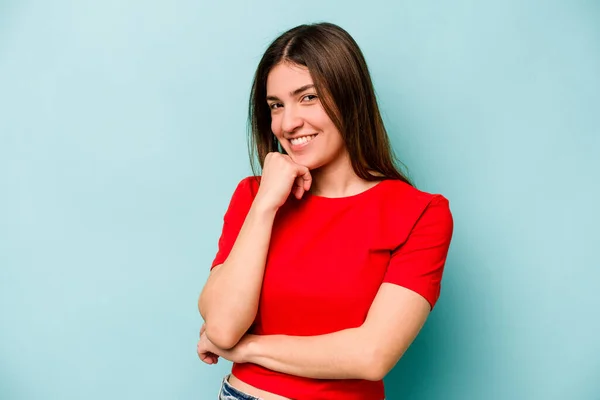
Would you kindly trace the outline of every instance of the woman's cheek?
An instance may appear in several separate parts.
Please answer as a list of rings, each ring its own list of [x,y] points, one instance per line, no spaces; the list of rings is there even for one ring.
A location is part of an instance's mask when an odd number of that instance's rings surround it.
[[[272,114],[271,117],[271,129],[274,134],[279,138],[280,135],[278,134],[280,133],[278,128],[280,125],[280,123],[278,121],[279,118],[275,115]]]

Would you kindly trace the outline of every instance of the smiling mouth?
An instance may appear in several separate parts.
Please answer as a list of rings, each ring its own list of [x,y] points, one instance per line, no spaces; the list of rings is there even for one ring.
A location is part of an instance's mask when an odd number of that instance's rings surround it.
[[[298,138],[290,139],[290,143],[295,146],[307,143],[314,139],[318,134],[314,134],[309,136],[305,136]]]

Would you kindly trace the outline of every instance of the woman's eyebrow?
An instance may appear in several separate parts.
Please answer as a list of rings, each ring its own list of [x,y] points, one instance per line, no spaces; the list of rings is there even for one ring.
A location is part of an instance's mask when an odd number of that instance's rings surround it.
[[[290,91],[290,96],[293,97],[307,90],[315,87],[315,85],[313,84],[307,84],[291,92]],[[280,101],[279,97],[273,96],[268,96],[267,95],[266,100]]]

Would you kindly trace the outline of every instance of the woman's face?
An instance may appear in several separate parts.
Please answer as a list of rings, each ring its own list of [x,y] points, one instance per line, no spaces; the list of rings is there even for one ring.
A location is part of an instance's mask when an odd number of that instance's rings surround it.
[[[272,68],[267,79],[267,99],[271,112],[271,129],[287,153],[295,163],[314,169],[341,162],[346,154],[346,149],[340,133],[324,109],[319,99],[310,74],[307,68],[283,61]]]

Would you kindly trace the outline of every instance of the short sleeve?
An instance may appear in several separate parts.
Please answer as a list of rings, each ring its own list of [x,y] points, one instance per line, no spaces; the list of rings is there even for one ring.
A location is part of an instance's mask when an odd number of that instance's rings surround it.
[[[258,181],[256,177],[248,177],[240,181],[233,194],[226,212],[223,219],[223,225],[221,235],[218,242],[218,251],[211,265],[211,269],[218,265],[223,263],[227,258],[235,242],[252,204],[258,188]]]
[[[427,205],[410,232],[405,242],[393,251],[384,280],[384,282],[396,284],[411,290],[423,296],[429,303],[432,310],[439,297],[440,293],[442,276],[448,252],[453,231],[453,220],[448,200],[440,195],[435,195]]]

